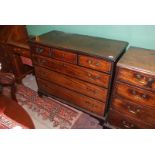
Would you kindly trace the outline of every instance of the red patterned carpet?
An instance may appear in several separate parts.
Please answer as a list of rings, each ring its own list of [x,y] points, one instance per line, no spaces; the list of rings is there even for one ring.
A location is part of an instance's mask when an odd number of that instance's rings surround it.
[[[54,129],[52,128],[69,129],[98,129],[102,128],[99,124],[98,120],[84,113],[62,103],[58,101],[51,98],[46,97],[40,98],[37,93],[31,89],[26,87],[22,85],[18,85],[17,90],[17,95],[18,103],[23,106],[26,111],[28,112],[32,119],[34,123],[36,128],[49,128]]]

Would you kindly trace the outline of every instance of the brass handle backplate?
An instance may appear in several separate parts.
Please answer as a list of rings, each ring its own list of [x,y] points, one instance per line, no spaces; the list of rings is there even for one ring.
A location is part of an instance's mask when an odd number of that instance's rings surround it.
[[[89,73],[87,74],[90,79],[95,80],[99,79],[100,77],[101,76],[97,76],[90,74],[92,73]]]
[[[41,53],[45,50],[42,48],[41,48],[37,47],[36,50],[37,53]]]
[[[154,79],[150,77],[146,77],[140,74],[135,74],[136,79],[140,81],[140,82],[144,84],[145,87],[153,88],[152,87],[153,82],[155,82],[155,79]]]
[[[123,127],[128,128],[129,129],[134,127],[134,125],[127,122],[128,121],[123,120],[122,123]]]
[[[88,60],[88,63],[89,65],[100,66],[100,63],[99,62],[95,63],[91,60]]]
[[[136,114],[140,112],[140,109],[139,108],[135,108],[134,111],[129,104],[127,107],[129,112],[133,114]]]
[[[150,97],[146,94],[143,94],[139,92],[138,92],[135,90],[129,90],[130,93],[135,96],[143,99],[148,99]]]

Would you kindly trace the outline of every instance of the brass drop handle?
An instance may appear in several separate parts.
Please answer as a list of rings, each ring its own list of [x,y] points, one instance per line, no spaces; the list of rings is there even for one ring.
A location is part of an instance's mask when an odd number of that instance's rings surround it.
[[[139,108],[135,109],[135,111],[131,109],[131,106],[129,104],[127,107],[129,112],[135,114],[139,113],[140,111],[140,109]]]
[[[141,98],[142,97],[144,99],[148,98],[147,97],[147,95],[146,94],[142,94]]]
[[[123,119],[122,124],[124,127],[129,129],[134,127],[134,125],[132,124],[130,124],[124,120]]]
[[[99,79],[100,77],[101,76],[96,76],[95,79]]]
[[[147,87],[152,88],[152,85],[154,81],[155,83],[155,79],[151,78],[149,78],[147,83],[146,86]]]
[[[95,80],[100,78],[100,76],[94,76],[90,73],[88,73],[88,77],[91,77],[91,79]]]
[[[152,88],[152,85],[154,81],[155,83],[155,79],[151,78],[152,77],[148,78],[147,78],[139,74],[136,74],[135,77],[139,80],[143,79],[142,78],[146,81],[146,85],[144,86],[151,88]]]
[[[96,62],[96,66],[100,66],[100,65],[99,61],[97,64]]]
[[[40,54],[41,53],[43,52],[43,48],[41,48],[37,47],[36,50],[36,52]]]
[[[136,74],[136,78],[139,80],[143,78],[142,77],[140,74]]]
[[[88,60],[88,63],[91,64],[94,62],[92,60]]]
[[[132,95],[137,95],[137,92],[134,90],[131,91]]]
[[[143,94],[139,93],[134,90],[131,90],[131,94],[134,95],[139,95],[136,97],[144,98],[142,99],[147,99],[148,98],[147,94]]]

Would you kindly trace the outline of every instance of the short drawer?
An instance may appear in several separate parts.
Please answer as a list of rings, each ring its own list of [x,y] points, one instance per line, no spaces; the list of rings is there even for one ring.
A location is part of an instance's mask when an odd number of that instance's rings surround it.
[[[134,85],[136,85],[145,89],[152,90],[150,91],[155,91],[155,76],[147,74],[146,74],[132,70],[121,68],[119,68],[118,73],[118,77],[117,75],[118,80],[133,84]]]
[[[63,61],[74,64],[77,64],[77,54],[66,51],[56,49],[52,49],[52,55],[54,59],[55,57],[55,59]]]
[[[53,83],[51,83],[41,79],[37,79],[38,83],[38,86],[40,90],[45,92],[56,97],[68,102],[69,103],[74,106],[76,106],[88,111],[96,114],[103,117],[104,114],[105,104],[106,103],[102,102],[96,100],[83,95],[78,93],[62,87]]]
[[[32,53],[39,55],[50,57],[52,56],[52,53],[49,47],[47,47],[39,45],[32,45],[30,46],[31,48]]]
[[[109,62],[105,60],[92,57],[87,56],[79,55],[79,62],[78,62],[80,66],[82,66],[96,70],[103,72],[110,73],[111,71],[111,66],[112,66],[111,62]]]
[[[117,82],[116,87],[116,94],[118,94],[118,95],[123,97],[135,103],[141,104],[143,106],[149,106],[153,108],[155,108],[155,93],[153,93],[150,91],[149,91],[139,88],[123,83],[119,82]]]
[[[132,118],[128,117],[128,116],[121,113],[117,111],[110,109],[108,117],[108,124],[109,124],[115,127],[115,128],[126,129],[149,129],[153,128],[150,124],[142,122]]]
[[[110,75],[103,73],[99,72],[89,69],[75,65],[59,61],[53,59],[47,58],[40,56],[33,56],[33,63],[46,68],[57,72],[62,73],[69,76],[82,80],[92,83],[99,86],[104,86],[102,87],[108,88],[110,79]]]
[[[146,122],[150,124],[153,124],[155,128],[155,109],[153,109],[146,107],[136,104],[124,99],[119,97],[115,97],[113,100],[111,105],[112,109],[116,109],[115,110],[120,112],[121,113],[125,113],[125,114],[130,116],[136,119]]]
[[[64,87],[70,89],[88,96],[104,102],[106,102],[107,96],[107,89],[91,84],[74,78],[68,76],[63,74],[46,69],[38,66],[35,66],[35,70],[36,76],[42,79],[44,79]]]

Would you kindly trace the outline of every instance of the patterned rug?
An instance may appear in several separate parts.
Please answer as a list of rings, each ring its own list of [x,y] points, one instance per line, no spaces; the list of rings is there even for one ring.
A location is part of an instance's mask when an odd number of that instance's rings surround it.
[[[33,90],[23,85],[18,85],[17,88],[17,99],[19,104],[28,112],[32,119],[36,128],[47,128],[52,129],[56,128],[63,129],[98,129],[102,128],[99,124],[98,120],[82,112],[64,104],[58,101],[48,97],[44,97],[40,98],[37,93]]]

